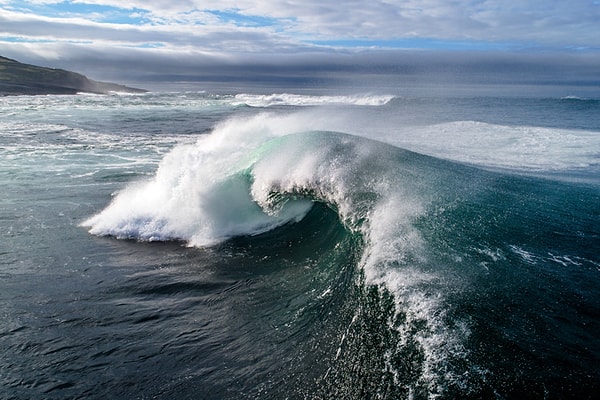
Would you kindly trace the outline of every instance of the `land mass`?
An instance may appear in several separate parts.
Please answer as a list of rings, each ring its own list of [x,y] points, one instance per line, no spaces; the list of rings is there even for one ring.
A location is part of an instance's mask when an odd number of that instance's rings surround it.
[[[24,64],[14,60],[0,56],[0,96],[13,95],[34,95],[87,93],[104,94],[111,92],[142,93],[147,92],[145,90],[112,83],[95,81],[77,73],[65,70],[42,67],[28,64]]]

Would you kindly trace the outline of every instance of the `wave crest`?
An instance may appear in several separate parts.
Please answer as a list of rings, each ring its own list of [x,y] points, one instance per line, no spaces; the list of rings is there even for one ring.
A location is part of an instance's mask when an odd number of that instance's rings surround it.
[[[282,94],[259,95],[247,94],[239,94],[235,96],[234,105],[245,105],[253,107],[292,106],[311,106],[334,105],[378,106],[385,105],[395,97],[391,95],[363,95],[331,96],[323,95],[319,96],[282,93]]]

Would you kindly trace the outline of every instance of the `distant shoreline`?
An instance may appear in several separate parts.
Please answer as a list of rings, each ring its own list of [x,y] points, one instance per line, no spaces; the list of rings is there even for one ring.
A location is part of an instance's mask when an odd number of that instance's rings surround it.
[[[147,90],[113,83],[94,81],[81,74],[66,70],[49,68],[26,64],[0,56],[0,97],[22,95],[72,95],[80,93],[107,94],[112,92],[135,93],[146,93]]]

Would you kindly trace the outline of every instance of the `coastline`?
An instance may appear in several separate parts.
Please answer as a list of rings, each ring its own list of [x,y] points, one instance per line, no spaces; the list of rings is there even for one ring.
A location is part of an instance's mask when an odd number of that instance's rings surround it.
[[[0,56],[0,97],[15,95],[71,95],[81,93],[106,94],[112,92],[137,93],[144,93],[148,90],[112,83],[95,81],[81,74],[66,70],[49,68],[26,64]]]

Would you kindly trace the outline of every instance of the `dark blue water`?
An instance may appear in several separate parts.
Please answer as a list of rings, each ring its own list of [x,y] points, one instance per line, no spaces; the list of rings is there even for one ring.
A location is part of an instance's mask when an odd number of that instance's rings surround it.
[[[152,93],[143,95],[15,97],[1,99],[0,130],[0,236],[0,397],[10,399],[119,398],[237,399],[242,398],[419,398],[533,398],[596,398],[600,379],[600,184],[600,104],[594,100],[568,98],[448,97],[443,98],[361,95],[291,95],[281,92],[274,95],[189,93]]]

